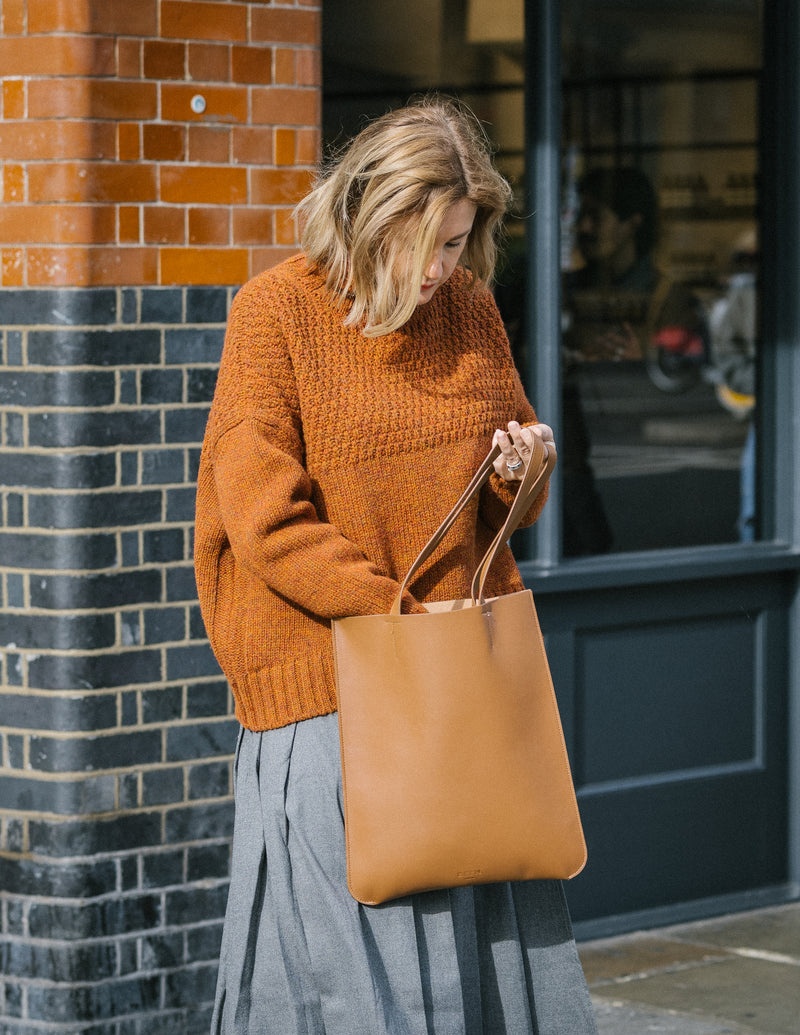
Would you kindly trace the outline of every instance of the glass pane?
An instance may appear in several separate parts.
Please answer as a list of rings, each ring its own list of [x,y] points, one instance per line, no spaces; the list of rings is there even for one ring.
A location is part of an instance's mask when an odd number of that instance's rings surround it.
[[[758,88],[761,57],[761,12],[758,0],[562,0],[562,61],[563,73],[562,322],[563,422],[559,455],[564,489],[563,536],[565,556],[708,544],[752,539],[756,533],[754,420],[756,407],[755,361],[758,299]]]
[[[514,210],[507,224],[508,236],[504,265],[498,277],[497,298],[524,379],[523,302],[525,235],[524,64],[524,29],[523,0],[408,0],[400,4],[384,0],[325,0],[323,24],[323,138],[328,151],[362,127],[365,118],[405,104],[416,95],[434,91],[460,98],[480,117],[493,145],[497,165],[513,185],[515,196]]]

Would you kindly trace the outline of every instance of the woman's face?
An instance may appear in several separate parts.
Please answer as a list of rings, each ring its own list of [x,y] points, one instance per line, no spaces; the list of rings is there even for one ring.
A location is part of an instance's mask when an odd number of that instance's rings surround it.
[[[448,280],[455,268],[466,245],[477,211],[475,204],[467,199],[461,199],[447,209],[438,233],[433,251],[423,272],[423,279],[420,289],[418,304],[425,304],[432,298],[438,288]]]

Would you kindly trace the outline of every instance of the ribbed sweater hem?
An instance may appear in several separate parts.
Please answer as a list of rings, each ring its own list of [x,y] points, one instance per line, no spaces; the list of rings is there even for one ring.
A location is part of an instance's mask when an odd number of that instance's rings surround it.
[[[230,680],[236,706],[234,714],[243,727],[256,731],[271,729],[336,711],[337,705],[332,661],[322,656],[306,655],[254,673],[237,675]]]

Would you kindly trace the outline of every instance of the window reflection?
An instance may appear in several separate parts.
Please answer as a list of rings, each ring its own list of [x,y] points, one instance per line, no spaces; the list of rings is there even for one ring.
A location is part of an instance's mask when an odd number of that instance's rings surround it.
[[[756,230],[757,208],[757,92],[760,55],[760,12],[758,3],[687,5],[566,0],[563,7],[563,139],[562,258],[563,279],[562,344],[563,421],[560,455],[563,483],[563,543],[566,556],[749,540],[755,536],[755,362],[758,295]]]

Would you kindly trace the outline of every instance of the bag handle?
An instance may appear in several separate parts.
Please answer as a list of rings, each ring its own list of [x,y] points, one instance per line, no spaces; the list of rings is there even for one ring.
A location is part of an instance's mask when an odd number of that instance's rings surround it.
[[[489,570],[499,551],[517,528],[524,515],[544,488],[556,463],[556,452],[554,448],[545,446],[540,437],[534,434],[532,455],[514,500],[503,525],[488,548],[474,574],[471,589],[473,603],[484,603],[484,587]],[[433,552],[469,503],[480,491],[491,475],[494,461],[500,455],[500,447],[495,445],[482,463],[459,499],[423,548],[407,572],[390,612],[393,616],[400,614],[402,597],[414,575]]]

